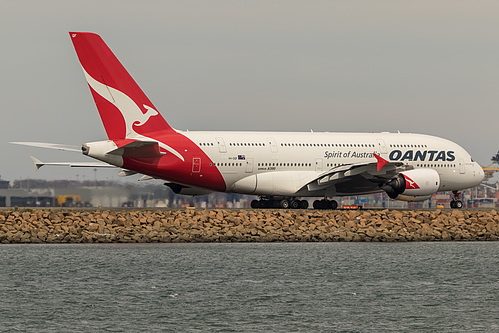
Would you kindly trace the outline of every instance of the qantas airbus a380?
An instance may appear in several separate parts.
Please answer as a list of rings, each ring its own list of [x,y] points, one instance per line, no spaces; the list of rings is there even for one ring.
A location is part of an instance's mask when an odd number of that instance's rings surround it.
[[[453,192],[452,208],[462,208],[458,191],[481,184],[484,176],[483,170],[462,147],[451,141],[433,136],[417,134],[385,133],[241,132],[183,131],[171,128],[98,34],[71,31],[70,36],[106,131],[109,140],[82,144],[83,154],[106,163],[45,163],[34,159],[36,168],[46,165],[60,165],[96,167],[109,166],[121,168],[120,175],[144,174],[146,178],[162,179],[176,193],[192,195],[205,194],[216,191],[260,196],[260,200],[253,200],[251,207],[308,208],[308,201],[297,199],[301,197],[319,197],[312,206],[318,209],[336,209],[337,202],[327,198],[385,192],[394,200],[423,201],[438,191]],[[43,143],[17,142],[21,144],[58,149],[80,151],[79,147]]]

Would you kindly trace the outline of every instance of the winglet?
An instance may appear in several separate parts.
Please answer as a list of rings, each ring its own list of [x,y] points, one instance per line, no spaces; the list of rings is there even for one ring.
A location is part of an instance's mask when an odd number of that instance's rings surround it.
[[[383,167],[385,165],[389,163],[390,162],[386,160],[380,156],[375,153],[373,153],[374,156],[377,160],[377,171],[380,171]]]
[[[32,156],[30,156],[30,157],[34,163],[34,170],[35,172],[39,170],[41,167],[45,165],[45,164],[36,158]]]

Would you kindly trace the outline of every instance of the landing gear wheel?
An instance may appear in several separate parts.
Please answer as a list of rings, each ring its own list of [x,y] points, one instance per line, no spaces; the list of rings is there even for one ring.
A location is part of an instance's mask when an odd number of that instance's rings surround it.
[[[252,206],[250,207],[254,209],[256,208],[260,208],[260,201],[255,199],[256,200],[252,200],[250,206]]]
[[[315,200],[313,204],[313,208],[316,209],[329,209],[333,210],[337,209],[338,205],[338,203],[334,200],[328,200],[322,199],[324,200]]]
[[[452,191],[453,195],[454,195],[451,202],[450,203],[450,207],[456,209],[461,209],[463,206],[463,204],[461,200],[459,200],[460,196],[461,193],[460,193],[456,191]]]
[[[290,203],[290,208],[292,209],[296,209],[300,208],[300,201],[298,200],[292,200]]]
[[[290,204],[288,200],[284,199],[279,202],[279,207],[284,209],[288,209],[290,206]]]
[[[300,209],[308,209],[309,205],[308,201],[306,200],[301,200],[300,203]]]
[[[337,209],[338,205],[337,201],[333,200],[330,201],[331,205],[330,209],[335,210]]]
[[[313,204],[313,208],[316,209],[323,209],[323,200],[314,200]]]

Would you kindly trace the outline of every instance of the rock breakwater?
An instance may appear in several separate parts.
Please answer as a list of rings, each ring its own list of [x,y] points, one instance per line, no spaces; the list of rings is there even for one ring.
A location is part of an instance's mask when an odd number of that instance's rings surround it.
[[[28,210],[0,210],[0,243],[138,243],[161,242],[170,243],[193,242],[332,242],[336,241],[355,242],[455,241],[492,241],[499,240],[499,214],[494,210],[456,210],[414,211],[383,210],[346,211],[289,210],[125,210],[121,211],[107,210]]]

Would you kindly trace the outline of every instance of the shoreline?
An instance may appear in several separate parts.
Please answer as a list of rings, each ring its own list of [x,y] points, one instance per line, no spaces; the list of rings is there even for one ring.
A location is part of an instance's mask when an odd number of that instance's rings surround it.
[[[499,214],[494,210],[416,210],[341,210],[329,211],[307,210],[229,210],[225,209],[201,210],[128,210],[52,209],[21,209],[17,210],[0,210],[0,244],[33,243],[170,243],[211,242],[397,242],[420,241],[499,241]]]

